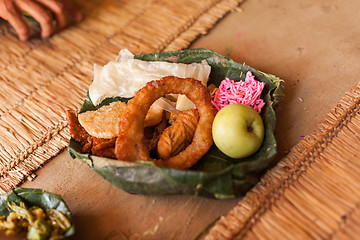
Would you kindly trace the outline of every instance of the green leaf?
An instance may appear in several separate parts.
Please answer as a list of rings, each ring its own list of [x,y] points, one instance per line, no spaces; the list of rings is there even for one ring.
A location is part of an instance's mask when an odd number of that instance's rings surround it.
[[[276,116],[274,108],[283,98],[282,80],[272,75],[261,72],[247,65],[239,63],[208,49],[190,49],[188,50],[142,54],[134,57],[147,61],[164,61],[190,64],[190,63],[206,61],[212,67],[208,85],[212,83],[217,86],[227,77],[235,81],[243,81],[248,71],[252,72],[256,80],[266,83],[261,97],[266,103],[261,114],[265,127],[265,136],[261,148],[252,156],[241,159],[233,159],[225,155],[214,145],[204,157],[194,166],[188,170],[181,170],[157,167],[150,163],[145,164],[141,162],[131,163],[88,155],[81,152],[81,146],[72,139],[69,144],[69,152],[72,157],[83,160],[100,175],[114,185],[130,193],[155,195],[178,194],[190,194],[220,199],[237,197],[242,195],[256,184],[262,171],[271,163],[278,151],[274,134],[276,121]],[[81,112],[96,109],[113,101],[117,101],[120,99],[106,99],[98,106],[94,106],[87,95]]]
[[[62,198],[58,195],[47,192],[41,189],[16,188],[6,193],[1,195],[0,196],[0,216],[7,216],[10,212],[8,207],[8,203],[13,203],[20,204],[20,202],[24,202],[28,207],[36,206],[41,208],[45,210],[50,209],[54,209],[61,212],[68,218],[72,225],[69,230],[64,233],[64,237],[68,237],[73,235],[75,231],[74,223],[71,214],[70,210]]]

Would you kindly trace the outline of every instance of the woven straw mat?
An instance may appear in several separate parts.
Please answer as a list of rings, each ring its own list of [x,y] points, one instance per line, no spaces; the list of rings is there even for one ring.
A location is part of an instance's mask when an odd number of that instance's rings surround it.
[[[221,18],[228,12],[237,8],[241,0],[184,0],[180,1],[166,0],[138,0],[134,1],[116,0],[103,1],[99,0],[78,0],[79,7],[85,14],[84,20],[67,28],[47,40],[34,39],[27,43],[20,42],[14,34],[14,30],[3,20],[0,24],[0,45],[2,46],[0,54],[0,171],[0,192],[5,192],[15,187],[25,179],[31,179],[36,176],[32,173],[67,146],[69,135],[65,113],[66,109],[79,109],[82,103],[91,80],[95,63],[103,65],[116,57],[120,49],[127,48],[135,54],[158,51],[177,50],[185,48],[200,35],[206,33]]]
[[[346,93],[337,105],[325,118],[312,133],[299,142],[272,170],[265,174],[260,183],[249,192],[226,216],[221,218],[211,229],[204,239],[208,240],[243,239],[360,239],[360,98],[360,82],[357,87]]]

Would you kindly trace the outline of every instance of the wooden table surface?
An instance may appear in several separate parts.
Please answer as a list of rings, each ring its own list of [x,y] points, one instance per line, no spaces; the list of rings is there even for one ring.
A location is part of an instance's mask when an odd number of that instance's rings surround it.
[[[280,0],[247,0],[241,6],[242,12],[232,12],[223,19],[206,35],[197,40],[191,47],[203,47],[211,49],[252,66],[264,72],[271,73],[283,79],[285,88],[286,97],[277,112],[277,124],[276,135],[279,145],[278,160],[305,135],[310,133],[329,111],[334,107],[344,94],[358,83],[360,55],[360,27],[358,23],[360,19],[360,2],[355,0],[342,1],[328,0],[298,0],[294,1]],[[76,235],[71,239],[133,239],[137,237],[144,239],[192,239],[219,216],[227,214],[241,199],[217,200],[191,196],[150,196],[132,195],[112,186],[79,160],[72,160],[65,150],[36,172],[37,177],[31,182],[26,182],[20,187],[42,188],[48,191],[61,194],[69,206],[76,222]]]

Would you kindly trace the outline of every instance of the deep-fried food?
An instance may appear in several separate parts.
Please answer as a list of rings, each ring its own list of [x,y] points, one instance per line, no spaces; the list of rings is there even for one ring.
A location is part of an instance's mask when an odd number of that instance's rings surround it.
[[[118,123],[120,119],[123,112],[127,106],[125,102],[117,101],[119,102],[112,103],[108,105],[103,106],[95,111],[88,111],[80,114],[79,113],[77,117],[80,124],[86,131],[89,134],[94,137],[99,138],[109,139],[114,138],[118,136],[119,128],[118,130],[119,125]],[[144,127],[154,126],[161,122],[164,110],[160,104],[154,104],[150,108],[146,116]]]
[[[117,137],[118,133],[118,123],[122,113],[126,107],[126,103],[119,101],[109,105],[103,106],[95,111],[89,111],[82,113],[78,115],[78,119],[82,127],[84,127],[87,132],[93,137],[109,139],[112,138]]]
[[[161,122],[163,117],[164,110],[160,105],[155,103],[151,105],[150,109],[149,109],[145,119],[144,126],[145,127],[154,126]]]
[[[116,138],[109,139],[97,138],[92,136],[83,128],[79,122],[75,112],[71,110],[67,110],[67,116],[70,127],[70,133],[73,139],[78,142],[82,145],[82,152],[86,153],[90,153],[90,152],[94,155],[102,157],[116,158],[114,151],[115,144]]]
[[[152,81],[146,84],[146,86],[139,90],[134,98],[129,101],[128,105],[119,122],[119,135],[116,141],[115,152],[117,159],[127,161],[136,161],[140,160],[147,161],[154,161],[155,165],[182,169],[186,169],[194,165],[210,148],[213,142],[211,130],[214,117],[214,113],[209,93],[204,85],[199,81],[189,78],[180,78],[173,76],[167,76],[158,81]],[[196,106],[198,110],[200,118],[194,136],[192,143],[183,151],[177,155],[166,159],[151,159],[148,148],[145,143],[144,132],[144,121],[151,104],[161,97],[171,93],[180,94],[185,94]]]
[[[116,137],[112,139],[92,139],[95,140],[95,144],[94,143],[91,149],[92,154],[96,156],[105,157],[109,158],[116,159],[115,150]],[[98,142],[96,142],[96,140],[98,140]]]
[[[119,102],[108,106],[103,107],[96,111],[88,112],[81,114],[77,117],[73,111],[68,111],[67,114],[69,121],[71,136],[77,141],[83,145],[83,152],[88,152],[94,155],[104,157],[115,158],[126,161],[135,161],[139,160],[154,161],[156,165],[184,169],[191,167],[208,151],[212,144],[211,126],[214,116],[209,94],[205,87],[198,81],[190,78],[184,79],[171,76],[157,81],[153,81],[147,84],[143,89],[139,90],[136,96],[127,104]],[[173,125],[168,128],[164,131],[166,123],[163,110],[156,107],[151,107],[153,103],[159,98],[169,93],[184,94],[193,101],[198,108],[198,111],[193,109],[176,114],[177,118]],[[144,137],[144,128],[146,126],[146,118],[151,124],[147,125],[157,124],[153,129],[152,135],[149,139]],[[157,146],[160,159],[152,159],[149,152],[154,150]],[[118,134],[114,134],[115,129],[119,129]],[[163,137],[159,145],[158,142],[161,135]],[[86,130],[90,129],[92,135]],[[161,115],[160,124],[158,119]],[[119,121],[118,127],[115,123]],[[88,126],[85,129],[82,125]],[[83,121],[81,125],[79,121]]]
[[[70,110],[67,110],[66,113],[70,129],[70,133],[73,139],[80,143],[80,144],[84,145],[88,143],[88,139],[89,135],[87,131],[83,128],[79,122],[77,117],[74,111]]]
[[[188,144],[192,141],[197,125],[199,119],[199,115],[197,109],[190,109],[180,113],[176,113],[176,119],[170,127],[166,128],[160,136],[159,140],[157,144],[157,152],[158,156],[162,159],[166,159],[170,157],[174,156],[185,149]]]
[[[146,127],[144,131],[146,141],[146,145],[147,145],[150,152],[155,152],[159,138],[162,133],[166,128],[167,126],[167,121],[166,116],[167,115],[163,114],[161,122],[156,125],[152,127]]]

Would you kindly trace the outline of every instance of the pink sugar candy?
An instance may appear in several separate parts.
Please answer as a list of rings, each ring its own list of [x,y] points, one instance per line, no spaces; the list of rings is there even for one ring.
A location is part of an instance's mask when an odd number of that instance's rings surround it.
[[[221,82],[219,88],[212,97],[212,103],[216,112],[217,112],[222,108],[230,104],[235,103],[239,103],[247,105],[251,107],[260,113],[262,108],[265,104],[264,100],[260,98],[263,89],[266,83],[257,81],[249,70],[246,75],[245,81],[234,82],[234,81],[227,78]]]

